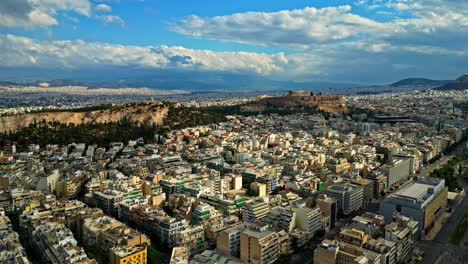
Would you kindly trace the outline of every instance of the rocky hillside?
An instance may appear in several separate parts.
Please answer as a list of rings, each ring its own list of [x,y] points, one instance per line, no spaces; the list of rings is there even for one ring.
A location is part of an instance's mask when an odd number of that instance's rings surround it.
[[[167,115],[169,110],[169,106],[158,102],[152,102],[150,103],[128,104],[102,110],[83,112],[76,111],[64,112],[48,112],[34,113],[0,117],[0,133],[12,131],[13,132],[17,131],[24,127],[26,127],[30,124],[46,121],[47,122],[55,121],[65,124],[73,124],[77,125],[91,123],[104,123],[117,122],[122,119],[126,118],[133,122],[146,123],[157,125],[161,125]]]

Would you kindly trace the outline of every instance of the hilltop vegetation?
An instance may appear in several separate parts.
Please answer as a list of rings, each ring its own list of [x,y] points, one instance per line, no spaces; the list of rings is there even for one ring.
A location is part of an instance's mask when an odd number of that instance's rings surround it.
[[[141,137],[147,142],[154,141],[154,134],[164,134],[172,130],[227,121],[226,115],[238,115],[249,116],[261,114],[272,114],[287,115],[299,113],[322,114],[326,120],[330,114],[320,110],[310,108],[298,109],[285,109],[271,108],[260,111],[245,111],[241,105],[229,106],[216,106],[201,108],[186,107],[181,105],[167,102],[160,103],[135,103],[118,106],[106,105],[62,111],[46,112],[40,114],[50,115],[48,119],[34,118],[27,125],[14,130],[5,130],[0,135],[0,146],[10,144],[16,144],[19,150],[26,150],[29,144],[38,144],[42,146],[49,144],[65,144],[74,143],[96,144],[100,146],[105,146],[112,142],[127,142]],[[68,118],[69,114],[73,114],[74,119]],[[83,121],[82,117],[88,118],[87,122]],[[15,117],[21,120],[24,115]],[[66,122],[59,121],[66,120]]]
[[[164,101],[163,105],[152,109],[157,112],[162,107],[167,107],[168,111],[161,124],[146,121],[132,120],[128,115],[118,120],[110,122],[90,122],[78,124],[44,120],[32,123],[27,126],[13,132],[0,133],[0,146],[10,144],[16,144],[20,150],[25,150],[29,144],[38,144],[42,146],[49,144],[67,144],[75,142],[104,146],[112,142],[127,142],[141,137],[147,142],[152,141],[155,134],[164,134],[171,130],[226,121],[225,115],[199,109],[175,105]],[[144,114],[143,111],[138,104],[132,104],[135,113]],[[151,115],[151,108],[144,108],[145,111],[149,111],[147,114]],[[114,108],[110,111],[119,111],[119,109]]]

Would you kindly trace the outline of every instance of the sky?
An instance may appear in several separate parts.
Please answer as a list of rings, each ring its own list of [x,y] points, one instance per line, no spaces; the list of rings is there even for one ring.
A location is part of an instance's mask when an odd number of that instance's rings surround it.
[[[113,68],[150,71],[154,70],[233,73],[256,75],[276,80],[350,82],[366,84],[386,83],[409,77],[422,77],[436,79],[454,79],[468,70],[468,0],[357,0],[353,1],[323,0],[238,0],[234,1],[214,0],[0,0],[0,78],[2,71],[14,72],[18,78],[25,74],[64,69],[76,72]]]

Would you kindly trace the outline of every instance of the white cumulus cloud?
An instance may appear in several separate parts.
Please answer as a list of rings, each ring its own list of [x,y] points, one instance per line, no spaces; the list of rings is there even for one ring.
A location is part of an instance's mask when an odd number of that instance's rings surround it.
[[[128,46],[94,42],[89,43],[81,40],[73,41],[55,41],[39,40],[11,35],[0,35],[0,48],[3,52],[0,55],[3,67],[38,67],[42,68],[55,67],[62,67],[82,69],[88,66],[127,66],[160,69],[178,69],[202,71],[222,71],[252,73],[266,75],[282,70],[289,60],[281,53],[271,55],[246,52],[215,52],[208,50],[196,50],[179,47],[160,46],[156,47]]]
[[[285,10],[277,12],[250,12],[214,17],[202,17],[195,15],[190,16],[171,24],[171,29],[179,33],[199,38],[211,39],[269,46],[286,47],[304,49],[316,44],[322,44],[340,41],[377,32],[383,28],[383,24],[352,13],[350,5],[317,9],[312,7],[294,10]]]
[[[112,10],[112,9],[109,5],[103,4],[100,4],[96,5],[94,9],[97,11],[106,12],[111,12]]]
[[[71,11],[81,15],[87,16],[91,16],[91,3],[87,0],[0,0],[0,27],[22,27],[26,28],[45,27],[58,24],[58,23],[55,17],[58,11]]]
[[[98,15],[100,16],[95,16],[106,24],[118,24],[123,27],[125,24],[124,20],[118,16],[114,15]]]

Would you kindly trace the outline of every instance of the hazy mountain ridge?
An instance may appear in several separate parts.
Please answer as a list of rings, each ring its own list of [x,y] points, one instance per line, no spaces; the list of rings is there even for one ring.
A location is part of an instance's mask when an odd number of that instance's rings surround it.
[[[423,86],[421,85],[428,86],[436,86],[443,85],[452,81],[448,80],[434,80],[423,78],[408,78],[396,82],[389,85],[393,87],[408,86]]]
[[[358,84],[349,83],[327,82],[308,82],[282,81],[274,80],[260,76],[254,75],[227,73],[215,73],[211,72],[199,73],[178,72],[178,73],[161,71],[149,73],[144,71],[136,76],[125,76],[120,80],[95,81],[94,77],[88,80],[58,79],[47,81],[38,81],[22,82],[0,81],[0,86],[17,86],[21,87],[46,85],[50,87],[79,86],[86,87],[90,89],[107,88],[115,89],[124,88],[145,88],[165,90],[181,90],[193,93],[201,93],[205,91],[211,91],[228,92],[245,90],[254,91],[276,91],[299,90],[312,90],[316,93],[320,92],[330,94],[359,94],[363,95],[396,92],[405,92],[423,89],[448,90],[452,89],[461,90],[468,88],[468,73],[454,81],[446,80],[435,80],[424,78],[407,78],[390,84],[362,86]]]
[[[468,89],[468,73],[467,73],[457,78],[457,79],[446,84],[438,87],[433,90],[464,90]]]
[[[333,88],[342,88],[360,86],[355,83],[323,82],[307,82],[285,81],[279,81],[256,75],[233,73],[211,72],[182,72],[156,71],[150,72],[142,71],[137,74],[126,74],[119,76],[118,80],[110,80],[104,74],[102,78],[95,77],[71,78],[55,79],[51,81],[46,80],[18,82],[8,81],[4,85],[31,86],[39,86],[40,83],[48,83],[50,87],[73,86],[83,86],[91,89],[100,88],[148,88],[166,90],[204,91],[209,90],[306,90],[310,90],[328,87]]]

